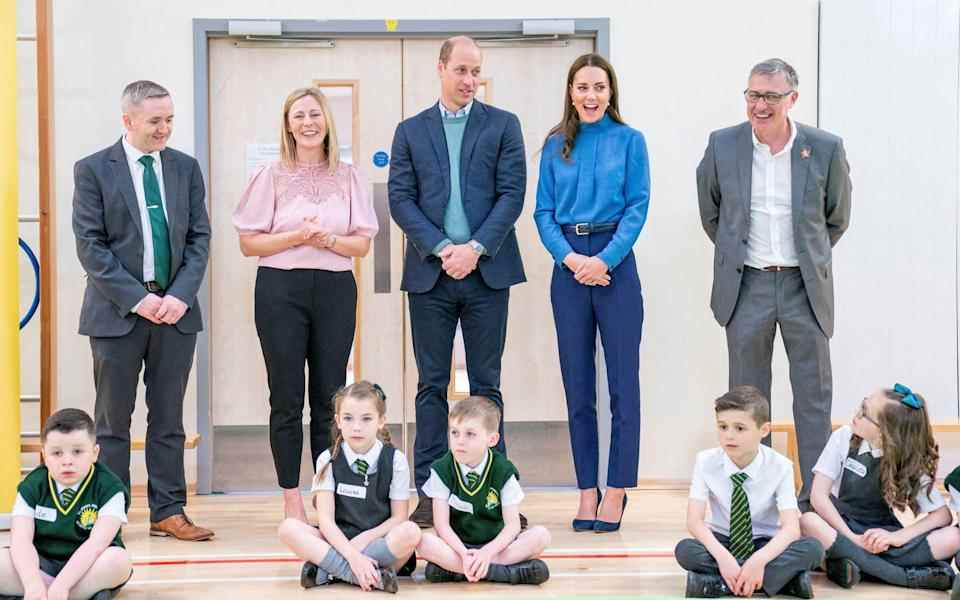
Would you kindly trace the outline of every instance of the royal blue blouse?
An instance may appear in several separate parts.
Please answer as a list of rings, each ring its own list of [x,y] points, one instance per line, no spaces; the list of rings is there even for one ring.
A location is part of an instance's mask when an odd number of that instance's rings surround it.
[[[632,248],[646,221],[650,187],[648,154],[643,133],[605,117],[595,123],[581,123],[569,161],[562,158],[563,134],[552,135],[545,145],[541,157],[536,207],[534,217],[542,241],[558,265],[573,250],[561,229],[561,225],[592,224],[619,222],[618,226],[607,246],[597,255],[611,270],[618,265]]]

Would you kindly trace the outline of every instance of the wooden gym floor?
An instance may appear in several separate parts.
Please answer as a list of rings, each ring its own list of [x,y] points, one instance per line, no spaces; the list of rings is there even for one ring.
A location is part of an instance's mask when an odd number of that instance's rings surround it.
[[[398,597],[416,599],[445,599],[466,596],[477,599],[510,598],[683,598],[685,575],[673,558],[673,547],[685,534],[686,491],[676,490],[644,490],[633,490],[622,530],[612,534],[574,533],[568,523],[576,504],[575,491],[529,491],[522,509],[532,523],[546,525],[553,534],[553,543],[544,557],[551,570],[551,579],[541,587],[491,584],[428,584],[422,578],[422,563],[412,579],[401,578]],[[134,576],[119,596],[120,600],[220,598],[234,600],[286,598],[341,599],[384,597],[379,591],[372,596],[344,583],[304,591],[299,585],[300,562],[277,540],[276,531],[282,512],[278,495],[191,496],[187,511],[197,523],[213,528],[218,535],[210,542],[190,543],[148,536],[148,516],[144,497],[136,497],[122,536],[135,561]],[[821,572],[813,574],[817,599],[848,598],[895,600],[948,598],[945,592],[915,591],[864,582],[852,590],[845,590],[829,582]],[[8,535],[0,533],[0,544],[6,545]]]

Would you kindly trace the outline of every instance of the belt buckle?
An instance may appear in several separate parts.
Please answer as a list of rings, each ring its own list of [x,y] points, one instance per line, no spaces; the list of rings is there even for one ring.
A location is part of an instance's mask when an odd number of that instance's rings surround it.
[[[590,223],[579,223],[575,225],[575,234],[578,236],[584,236],[590,234]]]

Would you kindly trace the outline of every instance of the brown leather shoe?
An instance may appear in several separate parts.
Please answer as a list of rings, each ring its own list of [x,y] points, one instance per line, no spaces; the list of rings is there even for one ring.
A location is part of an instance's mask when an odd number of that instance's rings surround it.
[[[208,540],[214,537],[214,532],[208,529],[201,527],[195,525],[184,513],[174,515],[155,523],[151,523],[149,535],[161,537],[171,536],[177,539],[185,541],[203,541]]]

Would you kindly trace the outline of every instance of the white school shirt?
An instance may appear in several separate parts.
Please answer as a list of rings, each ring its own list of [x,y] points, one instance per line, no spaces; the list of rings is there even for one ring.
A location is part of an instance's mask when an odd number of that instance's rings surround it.
[[[768,447],[761,445],[755,458],[746,468],[740,470],[720,447],[702,451],[697,454],[689,497],[707,503],[710,509],[707,524],[711,530],[725,536],[729,536],[730,510],[733,483],[729,477],[739,472],[744,471],[749,478],[742,484],[749,503],[754,537],[774,537],[780,528],[779,517],[781,511],[798,508],[794,487],[792,461]]]
[[[747,250],[745,264],[756,269],[771,266],[798,266],[792,212],[792,181],[791,152],[797,129],[795,123],[788,118],[791,133],[787,143],[779,153],[772,155],[768,145],[763,144],[752,131],[753,148],[750,217]]]
[[[949,494],[950,499],[949,504],[950,508],[955,511],[960,512],[960,490],[958,490],[952,486],[947,486],[947,490]]]
[[[404,501],[410,498],[410,476],[407,460],[399,449],[395,449],[393,461],[393,475],[390,487],[389,496],[390,501]],[[363,458],[368,464],[367,474],[372,475],[378,471],[378,461],[384,444],[378,439],[365,454],[356,454],[345,441],[341,443],[341,452],[353,472],[359,474],[355,464],[357,458]],[[332,465],[321,479],[320,474],[323,469],[330,461],[330,451],[326,450],[318,457],[315,474],[310,492],[326,491],[335,492],[335,485]]]
[[[511,475],[500,491],[501,506],[519,505],[525,497],[524,493],[516,477]],[[443,482],[435,470],[431,467],[430,476],[422,488],[425,495],[432,498],[448,501],[451,495],[451,491]],[[465,480],[468,473],[473,472],[482,477],[483,471],[490,456],[490,452],[485,452],[483,460],[473,468],[460,463],[456,463]]]
[[[154,263],[154,253],[151,227],[148,209],[146,204],[143,180],[145,166],[137,161],[146,154],[130,144],[124,135],[122,142],[133,183],[140,215],[141,228],[144,246],[143,259],[143,281],[151,281],[155,280]],[[162,207],[166,221],[169,223],[165,198],[165,192],[160,152],[149,153],[154,158],[153,167],[159,186]]]
[[[98,509],[97,513],[98,517],[113,517],[119,519],[122,524],[128,523],[125,500],[123,492],[118,492],[106,503]],[[32,519],[36,518],[35,507],[29,505],[19,492],[16,497],[11,516],[20,516],[27,517]],[[82,480],[71,486],[63,486],[54,479],[54,483],[58,497],[63,490],[68,488],[77,492],[82,484]]]
[[[851,468],[847,468],[847,460],[853,433],[850,425],[846,425],[833,432],[813,469],[814,473],[820,473],[833,481],[831,491],[833,496],[838,497],[843,476],[857,476],[856,471],[862,468],[862,464],[858,463]],[[920,478],[920,489],[915,499],[920,513],[928,513],[946,505],[941,493],[934,487],[928,498],[926,490],[931,478],[925,475]],[[874,458],[879,458],[884,454],[881,448],[872,448],[869,442],[863,440],[858,450],[858,456],[870,452]]]

